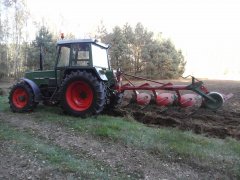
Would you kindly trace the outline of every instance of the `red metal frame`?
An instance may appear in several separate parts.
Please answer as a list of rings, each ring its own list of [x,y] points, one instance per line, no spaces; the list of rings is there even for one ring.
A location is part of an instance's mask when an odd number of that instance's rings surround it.
[[[122,93],[127,90],[132,90],[136,96],[138,90],[145,90],[152,91],[155,98],[157,97],[157,90],[162,90],[175,91],[178,98],[177,99],[178,103],[182,102],[181,101],[181,96],[180,91],[183,90],[189,90],[193,91],[202,96],[207,96],[207,95],[209,92],[205,86],[203,86],[203,82],[196,79],[197,78],[192,77],[192,83],[188,85],[173,85],[172,83],[168,82],[169,83],[164,83],[152,80],[145,78],[127,74],[117,71],[117,85],[115,89],[120,93]],[[145,83],[137,86],[132,83],[126,76],[132,77],[138,79],[147,81],[155,83],[160,85],[150,85],[149,83]],[[122,78],[126,79],[129,82],[127,83],[122,85]]]
[[[150,103],[151,97],[150,95],[144,92],[139,93],[138,90],[148,91],[152,91],[154,98],[156,104],[160,106],[169,106],[173,104],[181,105],[179,106],[184,107],[190,107],[196,104],[197,100],[201,97],[202,101],[202,105],[210,109],[215,110],[222,106],[225,100],[229,99],[234,95],[230,93],[230,94],[226,95],[216,92],[209,92],[205,86],[204,86],[202,81],[200,81],[191,75],[192,80],[191,84],[187,85],[174,85],[170,82],[164,83],[145,78],[127,74],[122,72],[118,70],[116,74],[117,84],[116,82],[115,90],[118,93],[122,93],[127,90],[131,90],[135,93],[133,97],[139,105],[146,105]],[[158,85],[152,85],[148,83],[144,83],[140,85],[134,85],[126,76],[132,77],[138,79],[151,82]],[[179,91],[186,90],[192,91],[196,93],[185,94],[181,95]],[[163,92],[157,93],[158,90],[174,91],[176,93]],[[122,78],[124,78],[129,82],[122,85]],[[185,79],[190,76],[186,76]]]

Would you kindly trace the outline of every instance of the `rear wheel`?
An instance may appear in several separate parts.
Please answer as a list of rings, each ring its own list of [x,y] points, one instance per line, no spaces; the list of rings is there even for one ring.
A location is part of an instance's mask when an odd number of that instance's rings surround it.
[[[80,116],[84,117],[89,115],[96,114],[100,113],[103,109],[105,104],[105,99],[106,95],[105,86],[103,82],[98,80],[97,78],[90,73],[85,71],[79,71],[75,72],[70,73],[72,74],[67,75],[63,82],[61,86],[61,93],[62,97],[61,102],[61,106],[63,110],[72,115],[76,116]]]
[[[203,106],[207,108],[212,110],[216,110],[220,108],[220,106],[221,108],[224,102],[224,100],[221,94],[216,92],[211,92],[207,95],[211,97],[215,100],[215,102],[207,99],[204,99],[203,104]]]
[[[9,99],[9,101],[10,107],[13,112],[26,112],[31,111],[36,107],[36,103],[34,101],[34,96],[31,88],[24,82],[19,82],[13,86],[10,92]]]

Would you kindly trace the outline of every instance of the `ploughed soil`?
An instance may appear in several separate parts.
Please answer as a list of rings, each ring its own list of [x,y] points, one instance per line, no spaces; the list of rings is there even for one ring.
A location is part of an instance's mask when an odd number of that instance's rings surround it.
[[[112,115],[121,116],[131,116],[136,120],[150,126],[157,127],[167,126],[168,127],[174,127],[182,130],[186,130],[191,131],[195,133],[213,137],[224,138],[230,136],[236,139],[240,140],[240,81],[214,80],[204,80],[204,84],[211,93],[211,91],[218,92],[224,94],[232,93],[235,95],[225,102],[223,106],[219,109],[215,111],[209,110],[210,109],[201,108],[201,98],[193,107],[183,108],[175,106],[167,107],[162,107],[150,104],[146,106],[142,106],[135,103],[129,103],[132,96],[132,91],[125,91],[123,101],[121,105],[112,111],[106,112]],[[169,81],[175,84],[190,84],[190,81]],[[186,92],[181,92],[181,94],[194,93],[190,91],[184,91]],[[143,82],[136,82],[134,83],[139,85]]]

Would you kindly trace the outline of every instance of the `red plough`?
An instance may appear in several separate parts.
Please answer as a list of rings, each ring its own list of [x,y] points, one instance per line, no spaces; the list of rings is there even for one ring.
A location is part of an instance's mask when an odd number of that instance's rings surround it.
[[[148,105],[152,100],[156,104],[160,106],[178,105],[182,107],[190,107],[196,104],[197,100],[200,99],[202,100],[202,107],[205,107],[209,109],[215,110],[222,107],[223,103],[234,95],[230,93],[230,94],[226,95],[216,92],[209,92],[203,84],[203,82],[199,80],[192,76],[186,76],[192,78],[191,84],[187,85],[175,85],[171,83],[163,83],[156,81],[136,76],[131,75],[118,71],[117,74],[117,81],[118,81],[116,89],[118,93],[122,93],[128,90],[132,90],[134,94],[133,99],[140,105]],[[153,85],[146,83],[139,85],[135,85],[126,77],[131,77],[157,84]],[[194,94],[185,94],[181,95],[180,91],[184,91],[182,90],[187,90],[195,92]],[[124,78],[129,82],[122,85],[122,78]],[[152,97],[149,93],[143,92],[139,93],[138,91],[152,91]],[[165,92],[159,93],[159,91],[173,91],[171,92]]]

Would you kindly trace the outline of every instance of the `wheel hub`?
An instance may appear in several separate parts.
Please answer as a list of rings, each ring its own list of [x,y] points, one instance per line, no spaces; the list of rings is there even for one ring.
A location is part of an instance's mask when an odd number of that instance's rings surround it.
[[[87,93],[82,91],[81,90],[79,98],[80,97],[82,99],[86,99],[87,97]]]
[[[18,87],[18,89],[17,87],[13,93],[12,97],[12,101],[15,107],[20,109],[24,108],[27,104],[29,99],[29,96],[27,92],[24,88],[20,87]]]
[[[24,102],[26,99],[26,97],[24,96],[19,96],[18,98],[20,102]]]
[[[84,111],[90,108],[93,101],[93,92],[91,88],[88,83],[78,80],[80,81],[75,81],[68,85],[66,92],[66,99],[68,104],[73,110],[78,111]]]

